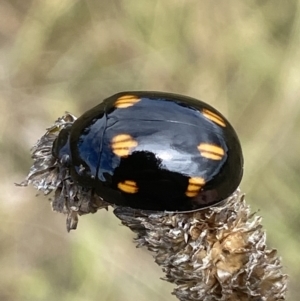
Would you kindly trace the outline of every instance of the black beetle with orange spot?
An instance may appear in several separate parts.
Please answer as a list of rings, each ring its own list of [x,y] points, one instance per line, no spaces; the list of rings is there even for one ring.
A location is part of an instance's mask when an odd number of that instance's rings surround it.
[[[85,113],[72,124],[61,131],[53,146],[53,156],[58,159],[58,163],[69,169],[72,180],[79,185],[93,191],[105,201],[111,204],[145,210],[179,212],[198,210],[218,203],[230,196],[237,188],[241,180],[243,172],[243,159],[241,147],[237,136],[233,128],[225,118],[217,110],[205,103],[189,97],[169,93],[157,92],[122,92],[109,97],[100,104]]]

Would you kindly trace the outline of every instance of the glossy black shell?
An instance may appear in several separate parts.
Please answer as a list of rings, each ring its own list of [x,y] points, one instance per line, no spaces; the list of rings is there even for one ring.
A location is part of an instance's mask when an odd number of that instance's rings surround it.
[[[70,126],[62,131],[56,140],[53,147],[53,154],[70,169],[72,179],[80,185],[93,190],[108,203],[140,209],[159,211],[189,211],[210,206],[219,202],[231,195],[238,186],[241,180],[243,171],[243,159],[241,147],[237,136],[234,130],[227,120],[217,110],[205,103],[189,97],[174,94],[158,92],[139,92],[118,93],[106,99],[100,104],[85,113]]]

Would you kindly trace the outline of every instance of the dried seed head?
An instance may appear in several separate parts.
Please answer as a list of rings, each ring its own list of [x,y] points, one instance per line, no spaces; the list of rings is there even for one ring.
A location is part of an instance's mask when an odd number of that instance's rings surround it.
[[[156,263],[160,265],[166,274],[164,279],[177,285],[173,293],[182,301],[201,300],[207,301],[216,300],[257,300],[263,300],[272,301],[285,299],[287,276],[282,273],[280,260],[277,255],[275,250],[268,250],[266,246],[266,236],[261,225],[261,218],[250,213],[250,208],[246,204],[243,196],[237,190],[223,205],[202,210],[196,212],[179,214],[159,214],[119,207],[115,209],[114,213],[122,222],[137,234],[136,242],[139,247],[144,246],[153,252]]]
[[[114,214],[128,227],[137,234],[136,242],[139,247],[144,246],[153,252],[156,263],[160,265],[166,274],[164,279],[177,285],[173,293],[182,301],[191,301],[195,300],[212,301],[216,300],[231,301],[243,300],[266,301],[285,300],[287,276],[282,273],[280,260],[275,251],[267,249],[265,233],[262,228],[260,217],[250,213],[250,208],[246,204],[243,195],[238,191],[218,206],[188,213],[175,213],[153,212],[121,207],[116,207]],[[47,131],[32,149],[32,157],[34,162],[25,181],[18,185],[23,186],[31,184],[46,195],[54,191],[52,202],[52,209],[67,214],[67,230],[75,229],[78,221],[78,215],[93,213],[102,208],[107,208],[109,204],[91,191],[75,184],[70,177],[68,169],[54,158],[52,152],[53,143],[61,130],[73,123],[77,119],[72,115],[68,113],[59,119]]]
[[[63,117],[59,118],[46,132],[31,150],[31,155],[33,160],[33,164],[25,181],[16,185],[23,186],[31,184],[38,190],[47,195],[54,191],[54,197],[50,199],[51,201],[53,210],[67,214],[67,218],[66,223],[68,232],[69,230],[76,229],[78,221],[78,215],[94,213],[99,209],[108,207],[108,204],[90,190],[85,189],[73,182],[69,174],[69,169],[64,166],[64,164],[59,164],[56,158],[53,157],[52,152],[53,143],[62,129],[73,123],[77,118],[69,113],[66,113]]]

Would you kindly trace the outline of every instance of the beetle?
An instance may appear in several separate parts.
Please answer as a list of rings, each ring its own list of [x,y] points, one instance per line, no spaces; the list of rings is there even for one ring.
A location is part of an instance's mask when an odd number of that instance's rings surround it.
[[[106,99],[100,104],[86,112],[73,123],[61,130],[53,145],[52,154],[62,166],[68,168],[71,178],[77,185],[93,191],[106,202],[115,205],[144,210],[179,212],[194,211],[214,205],[229,197],[237,188],[240,183],[243,172],[243,158],[241,146],[236,132],[223,115],[211,106],[199,100],[186,96],[163,92],[129,91],[116,94]]]

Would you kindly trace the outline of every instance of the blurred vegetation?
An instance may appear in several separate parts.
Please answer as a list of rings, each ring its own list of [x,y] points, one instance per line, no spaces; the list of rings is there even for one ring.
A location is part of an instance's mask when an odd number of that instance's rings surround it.
[[[300,296],[298,281],[300,277],[299,203],[300,187],[300,141],[299,137],[300,119],[300,34],[300,1],[259,0],[243,1],[167,0],[163,1],[131,0],[124,1],[72,0],[1,0],[0,5],[0,134],[1,166],[0,198],[2,206],[0,214],[2,225],[0,229],[1,250],[0,297],[2,301],[83,300],[177,300],[170,295],[172,285],[158,279],[164,275],[146,250],[136,248],[132,242],[133,234],[119,223],[112,213],[104,211],[80,218],[79,229],[69,234],[65,232],[65,216],[51,212],[49,204],[43,196],[36,198],[34,188],[25,189],[14,187],[13,183],[22,181],[31,165],[29,149],[49,125],[66,111],[79,115],[106,97],[123,90],[157,90],[181,93],[201,99],[216,107],[227,116],[238,132],[243,146],[245,158],[245,175],[241,187],[253,209],[263,216],[269,245],[277,249],[282,257],[285,270],[290,276],[289,300],[298,300]]]

